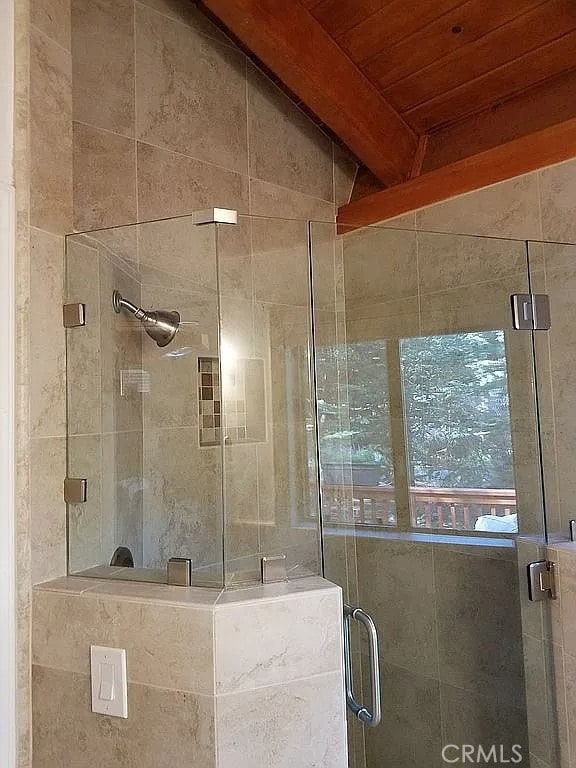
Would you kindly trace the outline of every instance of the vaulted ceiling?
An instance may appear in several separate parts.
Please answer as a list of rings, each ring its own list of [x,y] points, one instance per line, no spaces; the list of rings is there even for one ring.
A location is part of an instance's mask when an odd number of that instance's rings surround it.
[[[367,224],[576,155],[576,0],[339,0],[202,0],[203,5],[303,102],[305,106],[345,144],[367,169],[360,174],[356,197],[377,189],[340,210],[341,223]]]

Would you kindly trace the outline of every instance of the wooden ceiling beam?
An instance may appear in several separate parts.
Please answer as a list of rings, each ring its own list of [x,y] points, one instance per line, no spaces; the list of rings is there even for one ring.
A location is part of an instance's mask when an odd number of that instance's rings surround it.
[[[385,221],[399,215],[533,171],[537,169],[576,157],[576,118],[573,118],[428,172],[398,185],[370,195],[340,208],[337,219],[339,231],[344,232]]]
[[[418,144],[418,137],[300,1],[281,2],[274,0],[201,0],[202,4],[227,27],[234,36],[260,59],[322,122],[326,124],[375,175],[384,185],[398,184],[409,178]]]

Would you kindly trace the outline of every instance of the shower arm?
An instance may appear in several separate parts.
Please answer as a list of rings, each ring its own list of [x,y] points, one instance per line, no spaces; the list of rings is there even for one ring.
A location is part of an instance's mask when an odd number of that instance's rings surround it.
[[[143,309],[137,306],[128,300],[123,298],[116,290],[113,296],[113,305],[116,312],[119,313],[123,309],[127,310],[131,314],[140,321],[145,321],[150,319],[148,313]]]

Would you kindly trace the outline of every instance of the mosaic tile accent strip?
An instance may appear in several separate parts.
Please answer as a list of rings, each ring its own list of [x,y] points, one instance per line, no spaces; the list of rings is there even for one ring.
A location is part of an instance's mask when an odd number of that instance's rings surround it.
[[[198,362],[199,441],[201,448],[223,444],[227,445],[246,442],[261,442],[266,440],[265,394],[263,361],[256,359],[238,359],[228,363],[220,379],[219,358],[199,357]]]
[[[200,446],[212,446],[219,445],[222,439],[221,410],[221,392],[219,362],[218,358],[211,358],[199,357],[198,362],[198,391],[199,413],[199,438]]]

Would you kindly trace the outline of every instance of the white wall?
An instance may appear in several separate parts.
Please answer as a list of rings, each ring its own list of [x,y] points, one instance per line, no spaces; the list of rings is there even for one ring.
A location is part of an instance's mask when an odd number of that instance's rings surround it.
[[[15,210],[12,162],[13,148],[13,43],[14,39],[13,0],[0,0],[0,598],[0,765],[7,768],[16,768],[15,689],[15,547],[14,524],[14,231]]]

